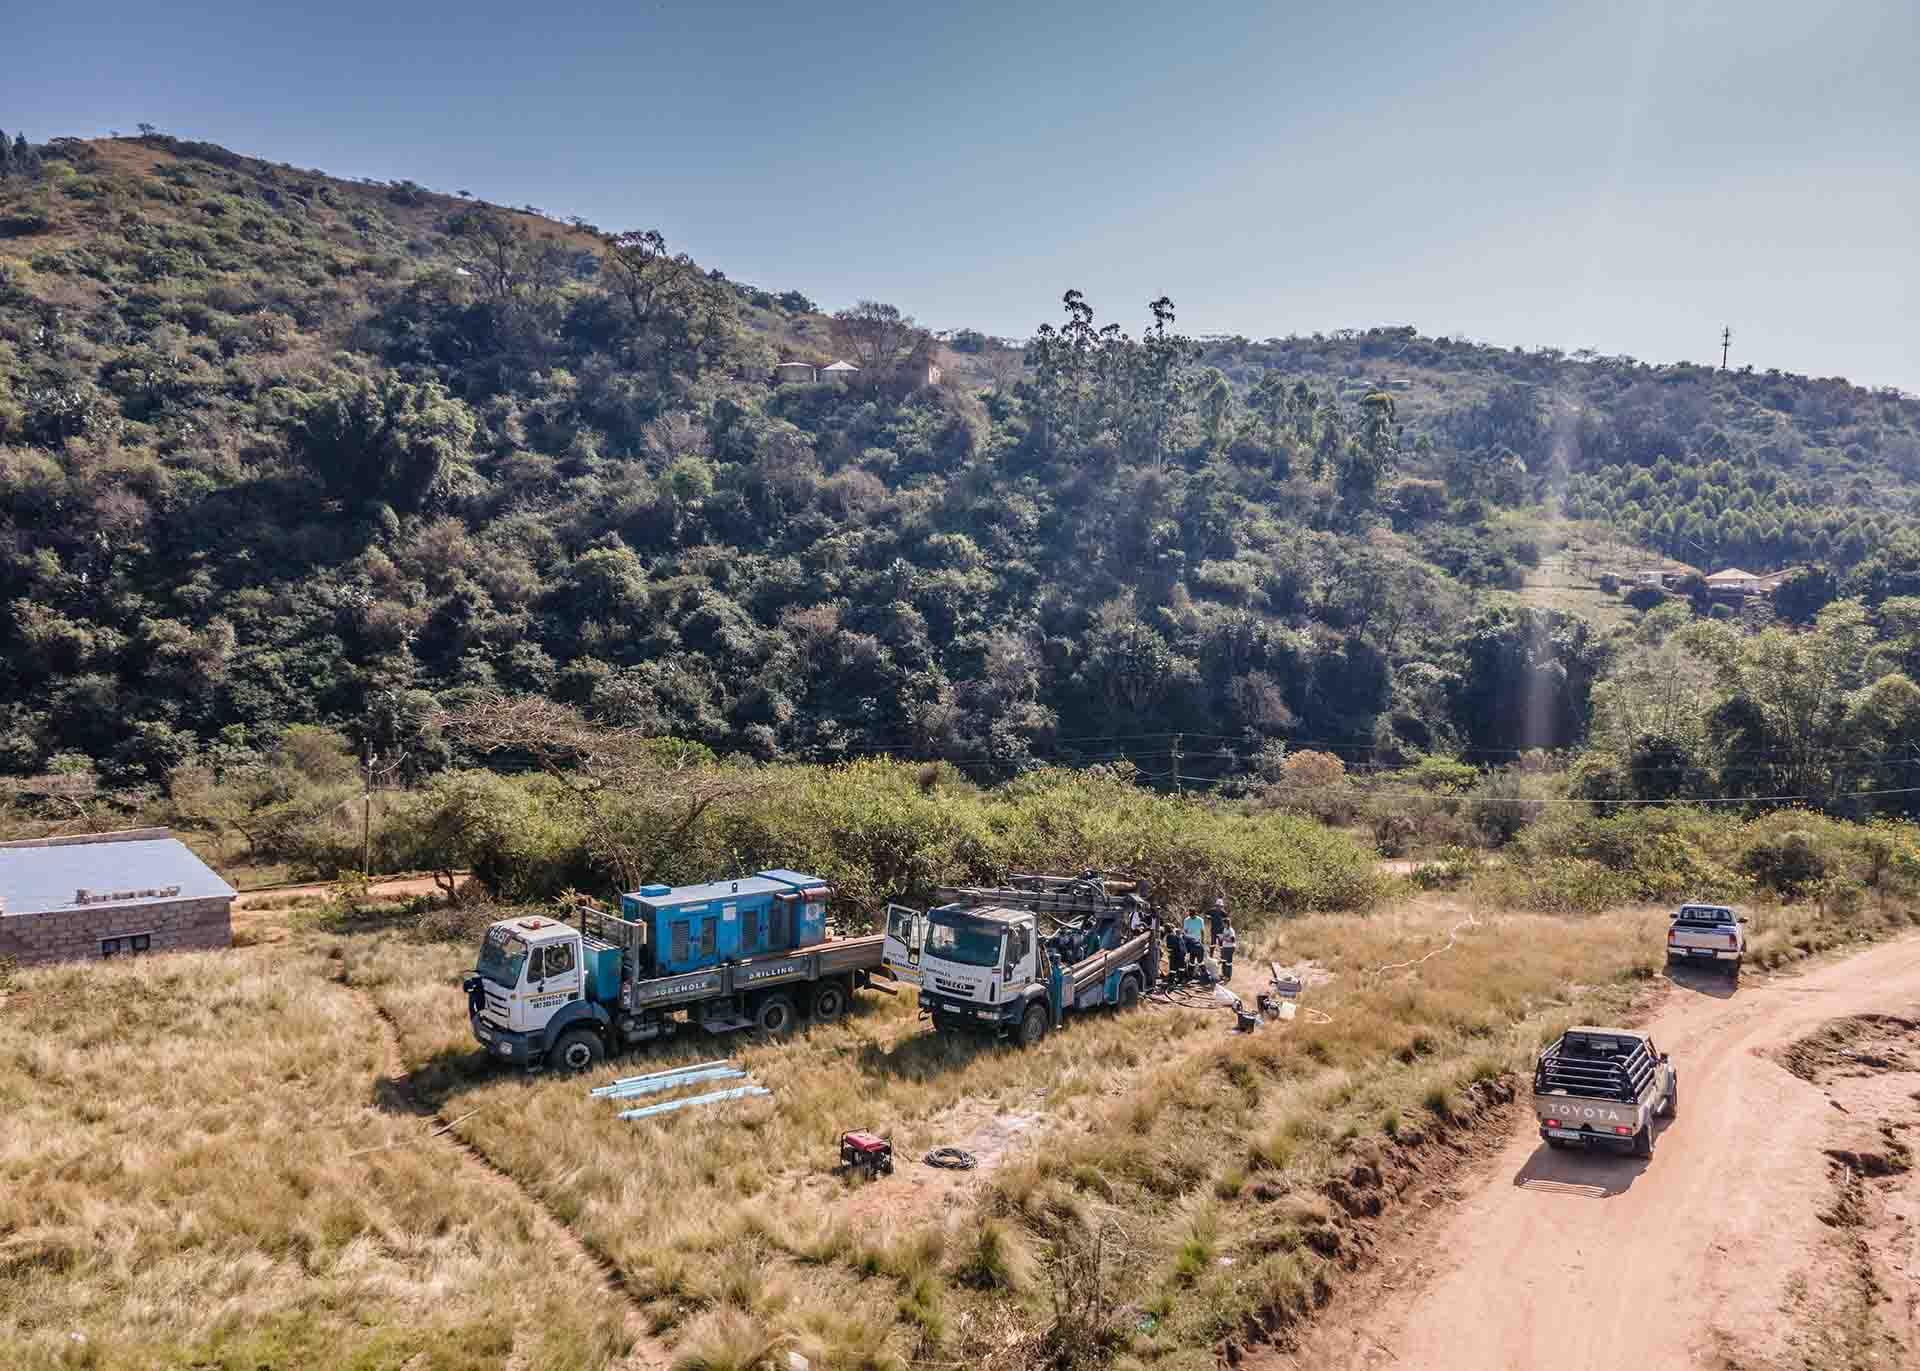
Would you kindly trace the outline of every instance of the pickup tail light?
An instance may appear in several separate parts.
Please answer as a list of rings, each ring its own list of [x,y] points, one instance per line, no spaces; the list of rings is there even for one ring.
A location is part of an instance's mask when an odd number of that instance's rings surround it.
[[[1739,944],[1739,938],[1737,932],[1727,934],[1728,945],[1730,949],[1737,949]]]
[[[1668,938],[1669,943],[1677,943],[1679,940],[1679,930],[1670,928]]]
[[[1615,1126],[1613,1131],[1618,1135],[1625,1136],[1632,1136],[1633,1130],[1624,1126]]]

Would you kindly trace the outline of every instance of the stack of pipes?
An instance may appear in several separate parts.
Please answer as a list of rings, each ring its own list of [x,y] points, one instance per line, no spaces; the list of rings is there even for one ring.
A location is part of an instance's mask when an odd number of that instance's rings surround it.
[[[731,1059],[719,1059],[616,1080],[590,1090],[590,1097],[623,1100],[655,1094],[685,1086],[727,1080],[748,1080],[745,1085],[622,1111],[618,1118],[632,1120],[673,1112],[685,1106],[767,1095],[772,1092],[751,1080],[747,1072],[734,1064]]]

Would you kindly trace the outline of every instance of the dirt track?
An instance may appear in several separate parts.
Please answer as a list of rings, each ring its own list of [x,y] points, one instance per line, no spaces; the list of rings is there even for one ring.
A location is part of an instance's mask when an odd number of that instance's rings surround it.
[[[1920,1003],[1920,939],[1908,938],[1795,977],[1751,977],[1733,994],[1721,979],[1705,973],[1674,986],[1665,1007],[1646,1028],[1680,1068],[1679,1115],[1662,1129],[1652,1161],[1552,1151],[1539,1142],[1528,1113],[1486,1178],[1471,1185],[1458,1209],[1431,1224],[1374,1290],[1336,1301],[1298,1351],[1272,1364],[1350,1371],[1413,1367],[1426,1371],[1731,1367],[1775,1364],[1797,1339],[1795,1306],[1830,1282],[1836,1242],[1832,1219],[1836,1169],[1824,1151],[1851,1116],[1819,1086],[1789,1073],[1776,1058],[1777,1050],[1838,1018],[1865,1013],[1912,1013]],[[1884,1274],[1884,1315],[1893,1325],[1912,1322],[1920,1271],[1910,1228],[1903,1233],[1909,1256]],[[1914,1143],[1920,1112],[1909,1100],[1902,1128]]]

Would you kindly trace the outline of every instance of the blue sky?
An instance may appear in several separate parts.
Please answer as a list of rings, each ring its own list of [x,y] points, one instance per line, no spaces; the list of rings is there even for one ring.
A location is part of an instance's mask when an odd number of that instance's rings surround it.
[[[152,124],[333,175],[402,178],[620,228],[650,227],[739,280],[804,291],[830,309],[864,296],[892,301],[930,325],[1021,335],[1054,316],[1068,286],[1134,330],[1154,295],[1171,294],[1185,330],[1266,335],[1391,323],[1500,343],[1623,351],[1648,360],[1716,360],[1721,325],[1734,328],[1734,361],[1920,390],[1920,11],[1916,0],[1591,0],[1580,5],[1368,0],[1303,4],[975,3],[966,5],[690,3],[666,0],[289,5],[206,0],[192,7],[13,0],[0,126],[38,138]]]

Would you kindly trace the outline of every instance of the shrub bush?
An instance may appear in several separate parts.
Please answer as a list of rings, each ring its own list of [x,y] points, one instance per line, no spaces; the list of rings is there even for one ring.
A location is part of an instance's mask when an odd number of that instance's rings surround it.
[[[1813,834],[1801,829],[1793,829],[1770,836],[1757,838],[1740,856],[1740,868],[1762,887],[1790,899],[1810,890],[1827,875],[1827,860],[1817,848]]]

